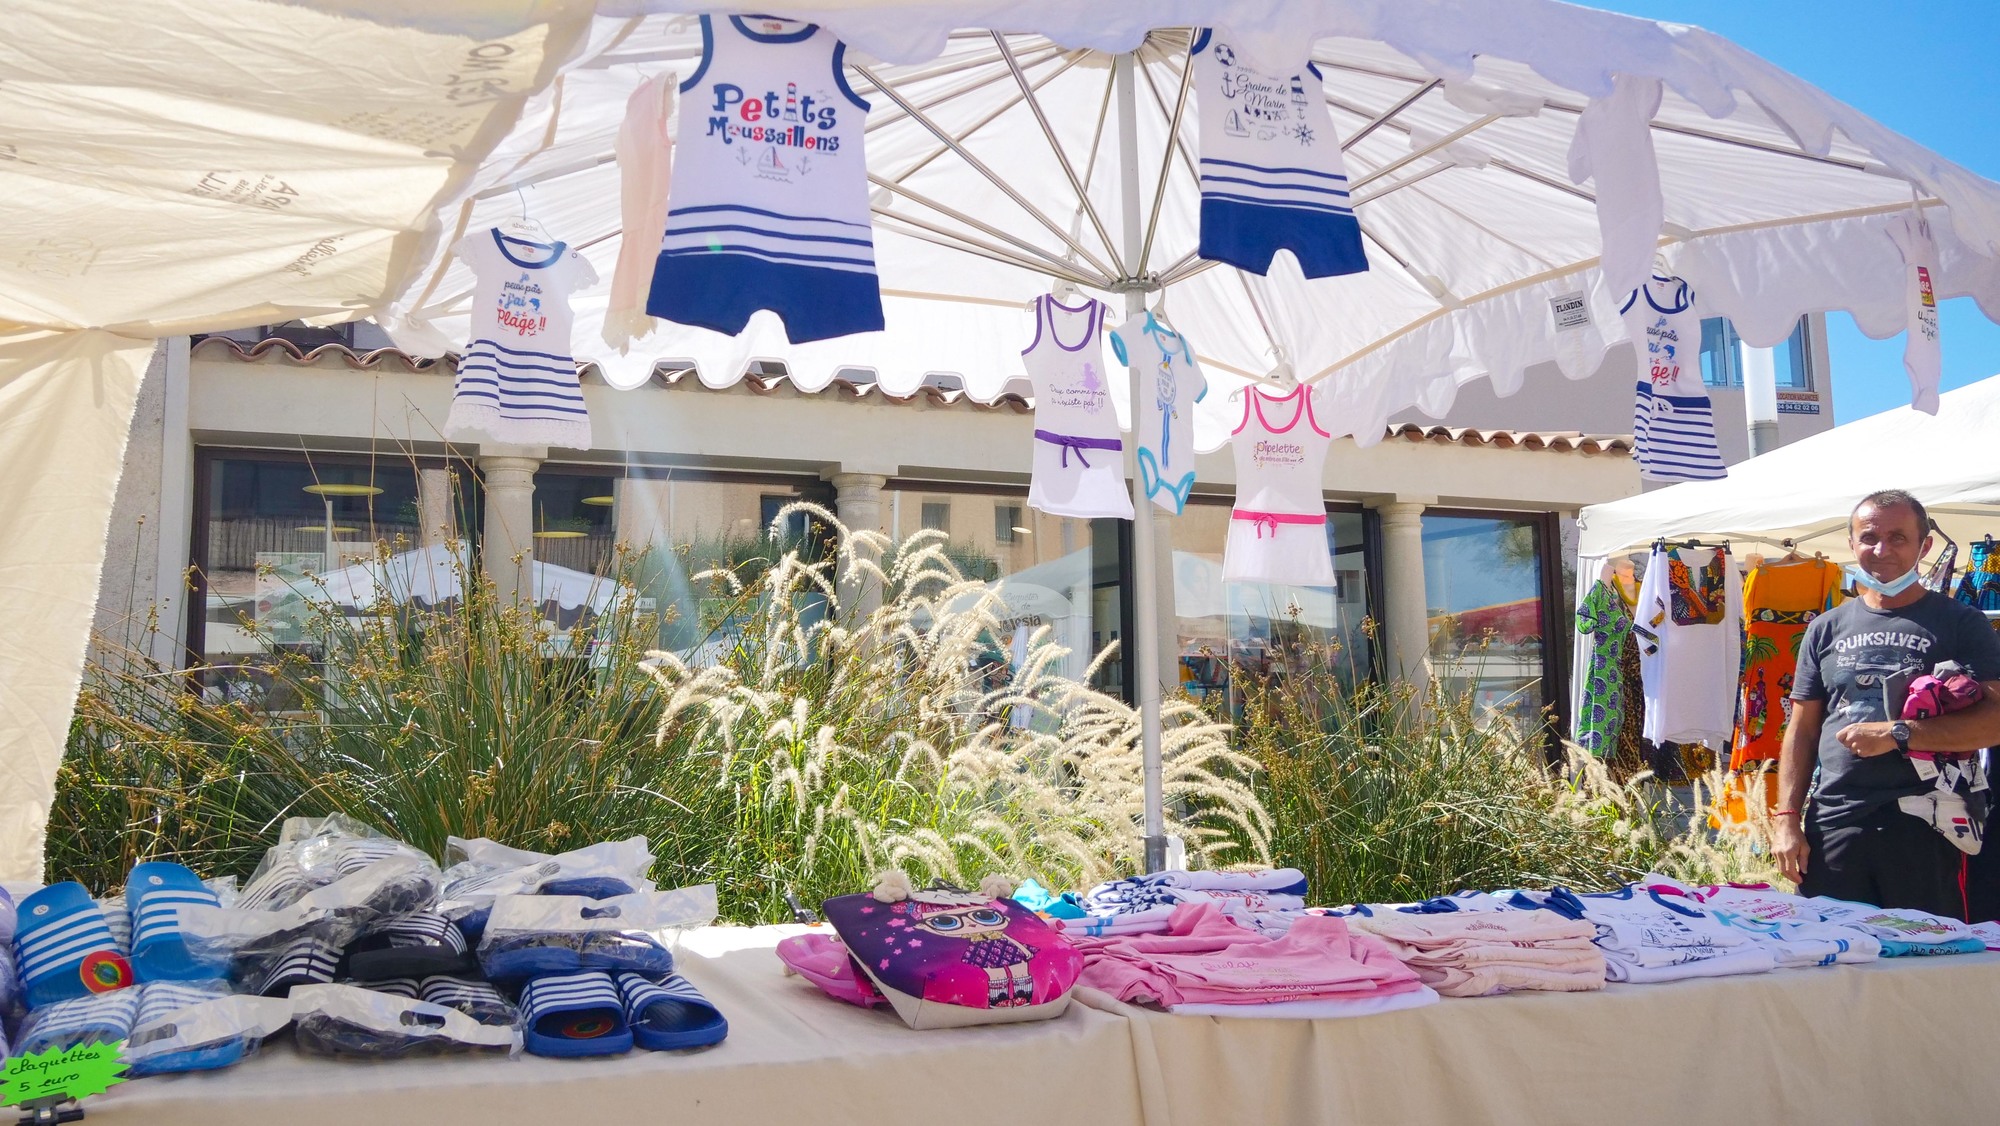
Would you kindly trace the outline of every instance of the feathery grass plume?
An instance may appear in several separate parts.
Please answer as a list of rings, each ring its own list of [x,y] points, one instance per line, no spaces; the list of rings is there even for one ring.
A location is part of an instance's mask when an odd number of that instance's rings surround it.
[[[987,583],[966,577],[941,533],[924,533],[896,546],[877,534],[848,532],[826,510],[797,505],[777,514],[766,550],[707,548],[697,621],[655,622],[624,596],[607,612],[555,630],[531,607],[505,604],[478,570],[461,562],[457,604],[426,610],[386,599],[366,609],[315,604],[310,626],[324,661],[270,644],[257,669],[270,690],[248,702],[189,692],[183,675],[127,655],[89,670],[50,827],[49,875],[114,889],[136,859],[175,858],[207,874],[247,873],[285,815],[345,813],[437,853],[448,835],[483,836],[548,852],[642,832],[652,840],[661,883],[717,882],[725,917],[746,922],[788,919],[787,890],[808,901],[858,889],[887,865],[972,886],[992,870],[1075,887],[1138,867],[1143,794],[1137,711],[1057,672],[1064,654],[1043,630],[1025,669],[997,681],[985,658],[1002,632],[999,600]],[[1195,864],[1269,860],[1272,824],[1247,782],[1255,763],[1228,748],[1229,729],[1182,701],[1166,706],[1163,748],[1171,830],[1186,837]],[[878,609],[843,604],[841,568],[883,594]],[[644,553],[620,553],[612,582],[650,564]],[[815,531],[803,540],[784,538],[800,512]],[[680,652],[657,648],[664,633]]]

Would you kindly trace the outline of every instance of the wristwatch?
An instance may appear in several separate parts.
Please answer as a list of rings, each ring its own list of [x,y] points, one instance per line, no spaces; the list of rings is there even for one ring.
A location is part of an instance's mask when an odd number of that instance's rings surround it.
[[[1898,720],[1891,724],[1890,733],[1896,744],[1899,751],[1905,754],[1910,752],[1909,742],[1911,735],[1911,729],[1906,721]]]

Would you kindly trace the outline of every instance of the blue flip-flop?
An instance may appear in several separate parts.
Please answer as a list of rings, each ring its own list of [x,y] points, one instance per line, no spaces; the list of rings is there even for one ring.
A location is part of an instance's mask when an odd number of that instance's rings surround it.
[[[634,1036],[626,1021],[624,1005],[618,987],[609,974],[598,970],[533,978],[522,992],[523,1045],[530,1054],[553,1057],[575,1057],[620,1054],[633,1048]]]
[[[188,948],[179,920],[180,906],[220,907],[218,898],[190,869],[175,863],[151,862],[135,865],[127,881],[125,899],[132,926],[131,966],[138,982],[178,982],[214,980],[222,976],[224,965],[217,959],[197,955]]]
[[[161,981],[134,987],[139,996],[136,1016],[128,1044],[128,1051],[180,1034],[173,1017],[197,1006],[233,995],[226,984],[220,981],[199,982]],[[154,1055],[141,1054],[128,1062],[127,1077],[211,1070],[232,1066],[244,1058],[253,1040],[239,1035]]]
[[[721,1042],[729,1033],[726,1018],[686,979],[677,973],[656,978],[630,972],[618,974],[617,983],[625,1004],[627,1021],[637,1046],[651,1050],[664,1051],[706,1047]]]
[[[124,988],[133,982],[131,965],[117,945],[104,912],[81,884],[68,880],[37,891],[21,902],[15,944],[28,1007],[35,1008]]]
[[[138,989],[124,988],[115,991],[73,998],[35,1009],[22,1022],[17,1050],[20,1055],[43,1053],[53,1049],[62,1050],[88,1043],[116,1043],[128,1039],[136,1019],[140,997]]]

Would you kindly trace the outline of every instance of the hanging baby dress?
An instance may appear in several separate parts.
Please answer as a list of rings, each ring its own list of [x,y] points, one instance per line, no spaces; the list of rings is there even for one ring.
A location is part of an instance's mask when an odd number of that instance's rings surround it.
[[[765,16],[702,16],[704,55],[694,74],[682,86],[667,222],[646,310],[655,317],[735,335],[759,308],[777,311],[793,344],[882,329],[884,322],[873,250],[863,139],[868,105],[847,85],[843,70],[845,45],[818,25]]]
[[[1265,275],[1278,249],[1290,249],[1307,279],[1355,273],[1368,269],[1358,222],[1351,206],[1341,148],[1323,95],[1320,71],[1309,62],[1305,71],[1281,78],[1252,69],[1225,29],[1197,30],[1191,50],[1199,134],[1200,179],[1199,256]]]
[[[1225,543],[1224,580],[1324,587],[1335,583],[1327,531],[1322,472],[1331,437],[1315,420],[1310,387],[1302,384],[1287,395],[1275,398],[1254,385],[1245,390],[1244,415],[1231,440],[1237,483],[1237,497]]]
[[[1636,386],[1634,420],[1635,454],[1642,477],[1658,480],[1707,480],[1725,477],[1728,472],[1717,447],[1713,410],[1700,370],[1701,324],[1692,289],[1680,278],[1655,275],[1630,295],[1622,309],[1638,352],[1639,374]]]
[[[1135,431],[1136,457],[1141,482],[1149,498],[1159,507],[1172,514],[1181,514],[1195,482],[1192,416],[1194,404],[1206,394],[1206,383],[1185,337],[1161,324],[1149,310],[1132,317],[1110,335],[1117,359],[1140,374]]]
[[[546,244],[506,235],[496,228],[464,236],[452,250],[475,276],[470,342],[458,365],[453,401],[444,429],[450,436],[476,429],[503,443],[589,449],[592,431],[571,348],[572,316],[570,294],[599,280],[591,264],[562,242]]]
[[[1045,294],[1035,300],[1035,338],[1021,355],[1035,392],[1035,431],[1029,504],[1047,514],[1079,518],[1132,518],[1134,513],[1123,466],[1121,438],[1100,340],[1104,306],[1092,298],[1079,307],[1070,307]]]

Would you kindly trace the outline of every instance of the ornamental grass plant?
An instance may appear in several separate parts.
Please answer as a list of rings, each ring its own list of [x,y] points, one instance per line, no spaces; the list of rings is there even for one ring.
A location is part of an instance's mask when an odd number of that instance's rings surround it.
[[[750,923],[788,918],[787,893],[806,903],[858,888],[884,865],[967,884],[996,869],[1070,888],[1136,869],[1140,852],[1142,782],[1136,710],[1058,672],[1064,652],[1039,634],[1025,668],[1011,673],[986,662],[1004,631],[991,588],[962,574],[939,533],[892,543],[875,533],[845,531],[825,510],[795,505],[771,524],[777,538],[800,512],[828,531],[825,542],[687,575],[700,593],[694,643],[675,653],[657,649],[662,624],[630,598],[567,631],[553,629],[529,608],[503,604],[478,571],[465,572],[457,605],[425,612],[386,602],[357,614],[315,609],[316,651],[273,645],[244,673],[260,692],[204,693],[132,652],[106,651],[88,671],[50,823],[48,875],[113,890],[136,859],[176,859],[206,874],[247,874],[285,816],[344,813],[435,853],[455,834],[551,852],[642,832],[651,839],[662,884],[717,883],[725,918]],[[1269,821],[1247,782],[1253,763],[1229,748],[1229,727],[1183,702],[1166,708],[1165,762],[1173,825],[1198,865],[1269,862]],[[645,567],[645,558],[621,557],[610,580]]]

